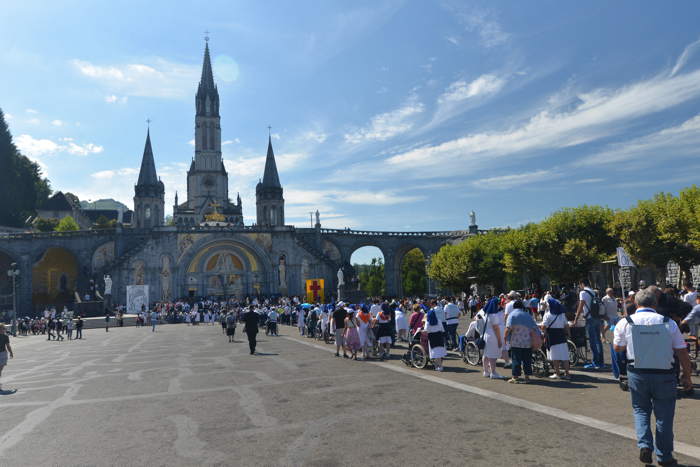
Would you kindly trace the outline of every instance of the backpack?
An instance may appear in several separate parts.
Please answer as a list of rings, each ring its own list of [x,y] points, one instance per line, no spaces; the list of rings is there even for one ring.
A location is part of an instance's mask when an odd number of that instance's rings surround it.
[[[591,303],[588,311],[591,318],[600,319],[604,317],[601,313],[602,308],[602,303],[599,297],[593,293],[585,289],[583,290],[591,296]]]
[[[427,317],[427,321],[429,325],[434,326],[438,324],[438,320],[436,314],[434,310],[430,310],[428,313]]]

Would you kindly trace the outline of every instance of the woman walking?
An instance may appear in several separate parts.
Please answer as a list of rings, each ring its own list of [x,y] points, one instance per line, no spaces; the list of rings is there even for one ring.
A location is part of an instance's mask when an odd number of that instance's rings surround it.
[[[367,360],[369,357],[368,351],[370,339],[369,339],[371,315],[363,304],[360,310],[357,315],[358,332],[358,336],[360,344],[362,351],[363,360]]]
[[[377,340],[380,347],[380,361],[390,357],[391,337],[392,333],[391,326],[391,317],[388,311],[383,310],[378,313],[376,318],[374,319],[373,326],[377,328]]]
[[[361,348],[358,330],[358,323],[355,317],[355,310],[351,309],[348,314],[345,320],[345,336],[344,338],[346,347],[351,353],[350,359],[357,360],[357,351]]]
[[[404,311],[404,307],[401,303],[395,310],[395,323],[397,335],[398,339],[402,341],[406,342],[408,333],[409,325],[408,319]]]
[[[568,322],[565,314],[566,308],[557,300],[549,297],[541,328],[545,335],[547,350],[547,357],[552,363],[555,372],[549,377],[556,380],[560,378],[560,368],[563,367],[564,371],[563,379],[570,379],[570,366],[567,339],[570,333]]]
[[[503,312],[499,307],[499,298],[493,297],[479,313],[484,321],[484,329],[482,333],[484,337],[485,343],[483,359],[484,377],[495,379],[505,379],[496,370],[496,361],[501,355],[503,346],[503,342],[501,330],[503,323]]]
[[[425,320],[424,329],[428,334],[429,354],[435,365],[435,370],[440,372],[443,371],[443,359],[447,354],[445,346],[445,331],[442,322],[441,323],[437,317],[434,309],[428,312]]]

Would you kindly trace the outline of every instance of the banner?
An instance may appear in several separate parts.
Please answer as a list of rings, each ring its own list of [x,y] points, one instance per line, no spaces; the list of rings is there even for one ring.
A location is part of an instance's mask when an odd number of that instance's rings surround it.
[[[134,314],[140,312],[143,305],[147,311],[149,307],[149,285],[127,285],[126,289],[127,295],[127,313]]]
[[[635,267],[635,266],[631,259],[624,249],[625,248],[619,247],[617,249],[617,255],[618,265],[621,267]]]
[[[316,302],[324,303],[324,279],[310,279],[306,281],[306,299],[308,303],[318,303]]]

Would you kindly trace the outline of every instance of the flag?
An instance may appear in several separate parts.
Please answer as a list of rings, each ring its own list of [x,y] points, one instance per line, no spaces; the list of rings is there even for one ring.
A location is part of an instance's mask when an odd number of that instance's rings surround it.
[[[306,296],[307,302],[311,303],[324,302],[324,279],[310,279],[306,281]]]
[[[621,267],[636,267],[627,253],[622,247],[618,247],[617,250],[617,255],[618,265]]]

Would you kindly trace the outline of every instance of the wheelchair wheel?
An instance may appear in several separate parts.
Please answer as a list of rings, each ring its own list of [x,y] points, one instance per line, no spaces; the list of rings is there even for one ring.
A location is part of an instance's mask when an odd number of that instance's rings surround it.
[[[533,374],[538,377],[544,378],[549,376],[549,363],[546,356],[545,352],[541,350],[534,350],[532,353],[532,362]]]
[[[474,342],[467,342],[465,346],[465,351],[463,357],[464,362],[469,364],[473,366],[478,366],[481,362],[481,351],[478,347]]]
[[[567,340],[567,344],[569,359],[570,366],[574,366],[578,364],[579,359],[579,355],[578,350],[575,344],[571,340]]]
[[[419,343],[411,347],[410,354],[411,362],[415,368],[422,369],[426,367],[428,362],[428,356],[425,350]]]

